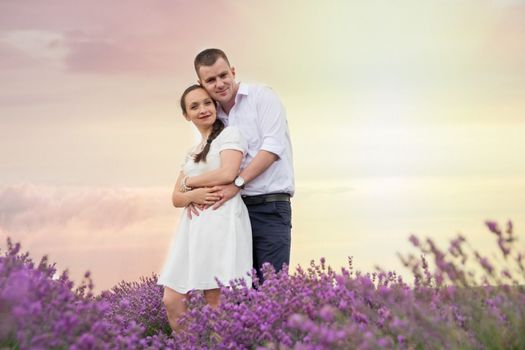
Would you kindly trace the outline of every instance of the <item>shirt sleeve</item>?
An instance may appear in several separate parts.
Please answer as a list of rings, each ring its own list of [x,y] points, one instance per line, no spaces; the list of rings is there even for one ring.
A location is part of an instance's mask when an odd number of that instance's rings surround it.
[[[245,140],[242,136],[238,128],[231,126],[227,127],[220,133],[219,138],[220,139],[219,152],[229,149],[232,150],[236,150],[240,151],[245,155],[247,148],[247,144]]]
[[[262,144],[260,149],[270,152],[281,158],[285,151],[286,139],[286,134],[288,129],[285,109],[278,97],[273,90],[268,87],[264,87],[257,93],[257,111],[259,116],[258,120],[260,129],[262,132]]]

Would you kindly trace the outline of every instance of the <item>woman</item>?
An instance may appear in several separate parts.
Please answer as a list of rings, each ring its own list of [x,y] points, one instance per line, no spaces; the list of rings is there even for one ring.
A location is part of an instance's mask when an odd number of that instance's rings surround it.
[[[231,183],[238,174],[246,145],[238,130],[233,127],[226,127],[216,116],[216,106],[214,101],[200,85],[193,85],[185,90],[181,98],[181,107],[184,117],[196,126],[202,137],[202,141],[189,152],[183,165],[171,198],[175,207],[185,207],[163,270],[157,283],[164,286],[163,301],[166,307],[169,323],[173,330],[178,329],[177,320],[186,310],[186,294],[191,290],[203,290],[206,301],[213,307],[218,306],[220,294],[216,279],[226,283],[235,278],[246,278],[248,285],[252,282],[247,275],[252,265],[252,255],[251,228],[247,210],[240,196],[236,196],[215,210],[211,208],[200,211],[198,216],[187,215],[188,205],[196,205],[205,208],[221,198],[210,188],[189,189],[185,183],[187,176],[213,175],[219,185]]]

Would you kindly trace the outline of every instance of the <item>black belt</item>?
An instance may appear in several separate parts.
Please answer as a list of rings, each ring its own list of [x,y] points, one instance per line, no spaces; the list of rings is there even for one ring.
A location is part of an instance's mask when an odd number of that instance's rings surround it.
[[[290,195],[286,193],[276,193],[274,194],[270,194],[250,196],[242,196],[243,201],[247,205],[256,205],[270,202],[274,202],[281,201],[290,202]]]

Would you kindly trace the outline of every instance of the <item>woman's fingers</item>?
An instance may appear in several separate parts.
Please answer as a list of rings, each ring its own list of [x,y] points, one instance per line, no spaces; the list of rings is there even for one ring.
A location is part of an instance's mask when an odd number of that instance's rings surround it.
[[[201,188],[196,191],[199,191],[199,195],[194,199],[195,203],[199,204],[199,209],[203,210],[202,206],[208,207],[215,204],[216,202],[220,201],[223,197],[222,193],[220,192],[218,187],[215,187],[211,188]]]

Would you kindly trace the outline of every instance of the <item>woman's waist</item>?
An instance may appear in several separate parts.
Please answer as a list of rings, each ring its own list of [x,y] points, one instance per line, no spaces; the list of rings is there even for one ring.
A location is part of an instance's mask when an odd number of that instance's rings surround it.
[[[200,213],[206,212],[207,213],[213,213],[222,214],[230,212],[232,210],[238,210],[245,206],[244,202],[241,196],[240,191],[238,194],[221,204],[215,209],[214,204],[205,206],[195,205],[194,204],[194,208]],[[184,214],[186,215],[189,209],[187,206],[184,210]]]

